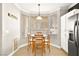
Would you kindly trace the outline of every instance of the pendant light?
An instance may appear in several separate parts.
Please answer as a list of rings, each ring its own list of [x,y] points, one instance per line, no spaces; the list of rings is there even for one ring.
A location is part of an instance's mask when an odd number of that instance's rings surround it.
[[[42,17],[40,15],[40,4],[38,4],[38,8],[39,10],[38,15],[36,19],[38,20],[42,20]]]

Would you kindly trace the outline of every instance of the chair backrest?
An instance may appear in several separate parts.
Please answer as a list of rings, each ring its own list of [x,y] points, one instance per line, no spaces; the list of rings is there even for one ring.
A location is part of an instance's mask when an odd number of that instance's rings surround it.
[[[43,36],[42,32],[37,32],[36,31],[35,36]]]
[[[48,34],[47,39],[50,40],[50,34]]]

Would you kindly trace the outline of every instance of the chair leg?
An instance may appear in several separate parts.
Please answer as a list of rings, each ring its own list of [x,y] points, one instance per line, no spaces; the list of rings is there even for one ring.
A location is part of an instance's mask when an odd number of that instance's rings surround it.
[[[32,53],[35,57],[36,55],[36,51],[35,46],[32,46]]]
[[[35,51],[32,51],[32,55],[35,56],[36,56],[36,55]]]
[[[47,44],[48,50],[49,48],[49,54],[50,52],[50,46],[51,45]]]
[[[27,52],[29,49],[29,45],[27,45]]]
[[[42,52],[42,57],[43,55],[43,48],[41,54]]]
[[[49,54],[50,52],[50,45],[48,45],[49,47]]]

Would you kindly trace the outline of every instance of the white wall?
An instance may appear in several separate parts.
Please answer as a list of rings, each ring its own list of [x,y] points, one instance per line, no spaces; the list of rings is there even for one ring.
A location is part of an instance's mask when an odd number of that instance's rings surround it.
[[[60,16],[62,16],[68,12],[68,6],[66,7],[62,7],[60,10]]]
[[[3,21],[2,19],[3,23],[2,26],[3,24],[2,28],[3,26],[2,30],[3,29],[2,44],[2,47],[3,55],[7,55],[11,53],[13,48],[13,42],[16,37],[17,37],[17,41],[19,46],[20,33],[20,11],[16,8],[17,7],[10,3],[4,3],[6,4],[2,4],[3,14],[2,13]],[[12,18],[8,16],[8,12],[16,16],[18,18],[16,19]]]
[[[28,16],[21,14],[21,20],[20,25],[21,23],[20,30],[21,28],[20,33],[21,31],[20,38],[20,45],[25,44],[26,44],[27,40],[28,27]]]
[[[1,54],[2,50],[1,52],[2,48],[2,4],[0,2],[0,56]]]
[[[52,44],[60,47],[61,43],[60,33],[61,35],[60,31],[61,33],[60,28],[60,23],[61,25],[60,20],[60,10],[61,9],[57,10],[54,12],[52,14],[49,19],[49,26],[50,28],[49,29],[51,38],[51,42]],[[52,30],[51,31],[51,29],[52,29]]]

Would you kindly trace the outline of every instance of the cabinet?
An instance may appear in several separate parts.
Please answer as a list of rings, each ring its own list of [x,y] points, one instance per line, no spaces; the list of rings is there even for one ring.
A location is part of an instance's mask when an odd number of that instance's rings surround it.
[[[68,21],[67,17],[68,15],[72,15],[72,11],[71,13],[69,13],[61,17],[61,47],[64,51],[68,53]]]
[[[68,33],[66,29],[67,22],[66,18],[67,20],[66,15],[65,15],[61,17],[61,48],[65,50],[67,53],[68,51]]]

